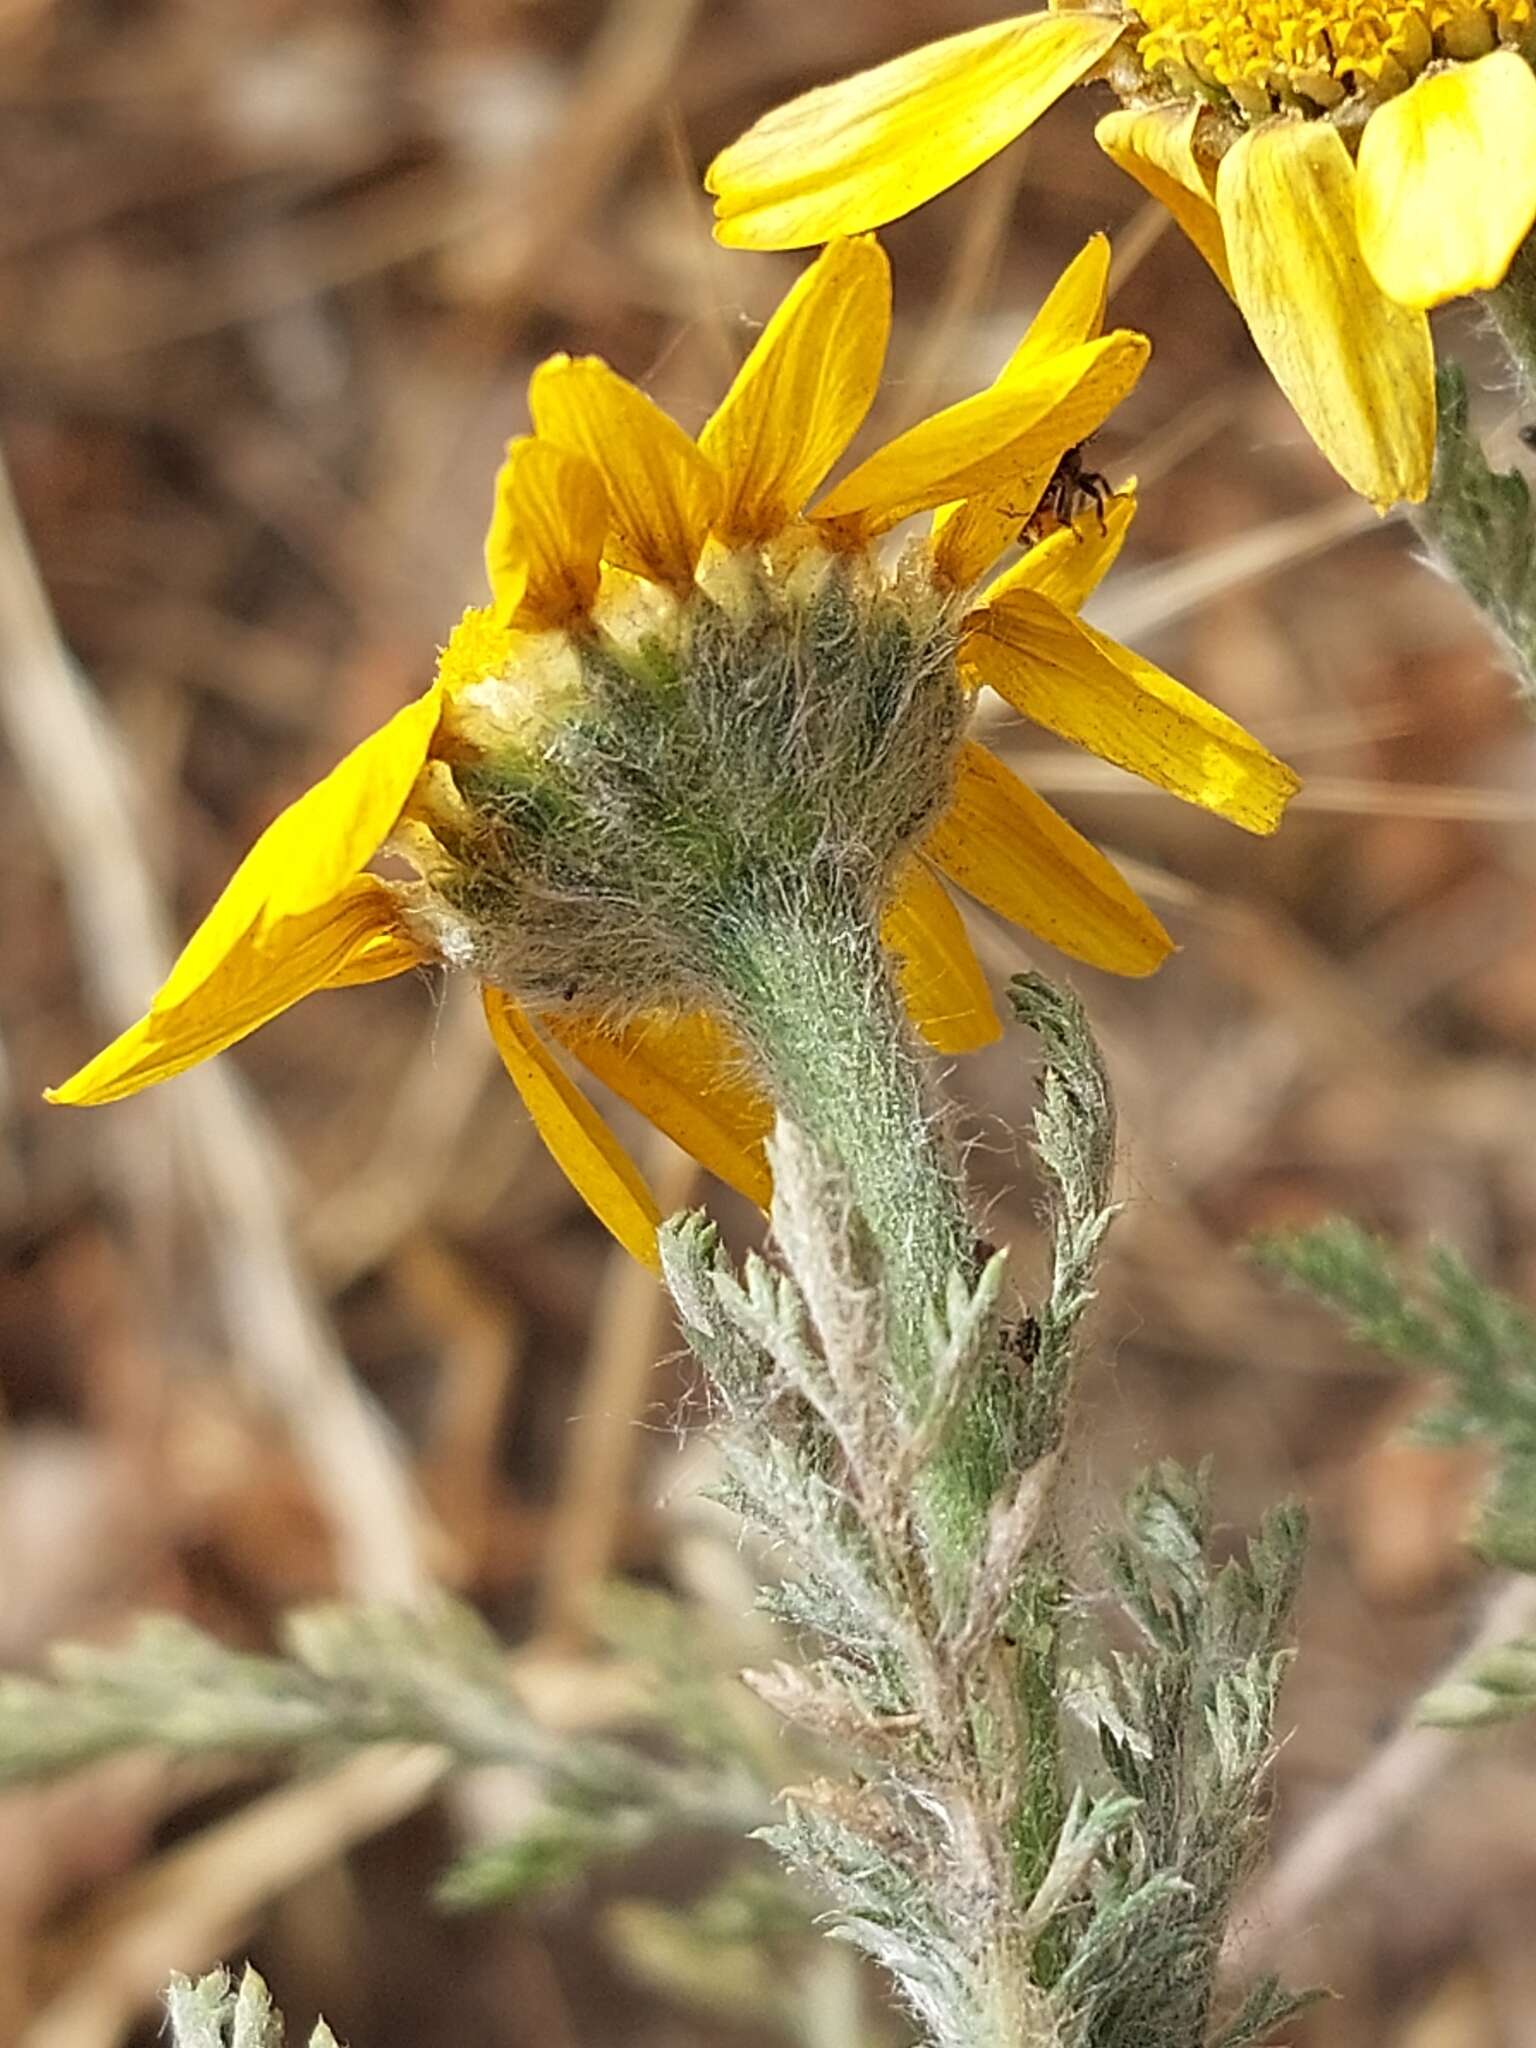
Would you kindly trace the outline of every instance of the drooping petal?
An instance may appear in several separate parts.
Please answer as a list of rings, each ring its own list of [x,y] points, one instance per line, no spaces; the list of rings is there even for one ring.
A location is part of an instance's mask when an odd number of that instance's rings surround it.
[[[1536,219],[1536,77],[1525,57],[1506,47],[1470,63],[1423,75],[1406,91],[1377,108],[1365,126],[1357,157],[1356,214],[1361,250],[1377,283],[1390,298],[1406,306],[1429,309],[1457,296],[1497,286]]]
[[[1173,949],[1171,937],[1105,857],[983,747],[970,742],[962,756],[951,807],[921,849],[952,881],[1002,916],[1034,932],[1071,957],[1115,973],[1141,977],[1155,970]]]
[[[158,1007],[170,1007],[200,985],[255,926],[262,932],[331,904],[378,850],[396,822],[425,759],[438,723],[441,689],[437,682],[351,751],[329,774],[280,814],[259,837],[184,948],[155,1001]]]
[[[1120,553],[1136,507],[1135,490],[1129,486],[1111,495],[1097,510],[1087,509],[1073,526],[1060,528],[1035,544],[982,594],[982,606],[991,605],[1014,589],[1037,591],[1061,610],[1075,612],[1107,574]]]
[[[881,923],[882,940],[896,958],[897,978],[909,1015],[930,1046],[944,1055],[974,1051],[997,1040],[1003,1031],[984,976],[966,933],[964,923],[948,893],[919,856],[909,859]]]
[[[721,489],[715,470],[685,433],[653,401],[599,358],[556,355],[538,366],[530,382],[529,407],[538,438],[585,457],[601,475],[610,506],[607,558],[620,567],[674,589],[686,589],[719,510]]]
[[[617,1241],[641,1263],[660,1271],[657,1235],[661,1212],[637,1167],[600,1117],[558,1065],[517,1003],[502,991],[488,987],[483,992],[485,1014],[494,1044],[548,1150],[578,1193]]]
[[[843,544],[860,545],[920,510],[1004,488],[1091,434],[1135,384],[1148,358],[1149,344],[1140,334],[1119,330],[1068,351],[922,421],[864,461],[814,507],[812,516]]]
[[[1158,668],[1080,623],[1038,592],[1016,586],[982,611],[962,646],[961,663],[1025,717],[1176,796],[1210,810],[1254,833],[1274,832],[1299,779],[1230,718]]]
[[[178,998],[157,997],[148,1013],[61,1086],[46,1092],[48,1101],[71,1105],[98,1105],[118,1100],[183,1072],[233,1044],[314,991],[381,980],[422,964],[428,956],[402,925],[389,888],[369,875],[350,880],[333,901],[269,927],[250,927],[235,937],[214,968]]]
[[[1351,486],[1382,509],[1398,501],[1422,501],[1429,487],[1435,430],[1433,359],[1427,320],[1422,313],[1396,304],[1375,283],[1360,251],[1355,222],[1355,170],[1338,132],[1326,121],[1281,119],[1248,132],[1225,154],[1218,174],[1217,195],[1236,297],[1260,352],[1324,455]]]
[[[608,500],[601,476],[585,458],[530,435],[510,441],[496,481],[494,507],[485,549],[495,620],[500,627],[562,627],[588,611],[597,593],[608,523]]]
[[[1221,219],[1194,147],[1195,130],[1202,110],[1199,104],[1174,103],[1144,111],[1123,110],[1102,117],[1094,132],[1103,151],[1167,209],[1230,293],[1233,288]]]
[[[699,447],[723,475],[725,494],[719,529],[729,541],[764,539],[786,527],[847,448],[867,414],[878,387],[890,330],[891,290],[888,258],[872,237],[833,242],[792,287],[761,334],[722,403],[699,437]]]
[[[943,39],[831,86],[821,87],[771,112],[714,160],[705,182],[716,196],[717,238],[730,246],[762,249],[804,246],[881,225],[912,210],[968,175],[1025,131],[1106,53],[1121,33],[1121,23],[1104,15],[1039,13],[990,24]]]
[[[318,987],[375,979],[404,970],[422,958],[400,924],[385,886],[360,873],[394,826],[423,764],[437,726],[442,688],[437,683],[352,750],[327,776],[278,816],[259,838],[184,948],[145,1017],[49,1098],[65,1102],[107,1102],[180,1072],[235,1042]]]
[[[548,1032],[602,1082],[629,1103],[711,1173],[766,1210],[772,1192],[763,1140],[775,1122],[772,1106],[748,1077],[747,1057],[723,1024],[700,1012],[673,1018],[657,1014],[612,1031],[577,1017],[550,1012],[542,1020]]]

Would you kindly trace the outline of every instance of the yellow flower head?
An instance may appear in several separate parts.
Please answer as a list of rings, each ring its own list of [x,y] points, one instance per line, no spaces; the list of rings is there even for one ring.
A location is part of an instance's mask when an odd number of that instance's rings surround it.
[[[657,1208],[634,1165],[568,1075],[558,1046],[728,1182],[763,1201],[771,1076],[722,963],[747,911],[816,887],[880,925],[911,1017],[933,1046],[950,1054],[990,1042],[1000,1026],[943,877],[1078,959],[1124,975],[1151,972],[1172,942],[1107,859],[965,732],[983,682],[1036,722],[1255,832],[1274,829],[1296,779],[1242,729],[1180,684],[1080,622],[1076,611],[1116,556],[1135,505],[1126,489],[1069,525],[1037,515],[1060,465],[1136,382],[1148,354],[1141,335],[1102,331],[1108,250],[1096,236],[1065,274],[995,383],[900,434],[816,495],[862,425],[879,383],[890,324],[889,266],[872,238],[834,241],[792,287],[697,441],[600,360],[552,357],[532,377],[530,434],[508,445],[486,547],[491,603],[468,612],[444,648],[436,681],[267,828],[192,938],[146,1016],[56,1091],[56,1102],[105,1103],[184,1071],[315,990],[382,978],[434,959],[478,974],[493,1040],[551,1151],[602,1220],[636,1256],[655,1262]],[[1040,536],[990,589],[977,584],[1026,523]],[[415,866],[417,882],[391,885],[366,872],[386,846]],[[919,512],[929,528],[888,564],[881,538]]]
[[[957,182],[1023,132],[1073,85],[1104,78],[1124,102],[1096,130],[1103,150],[1167,207],[1233,294],[1264,357],[1322,451],[1348,483],[1381,506],[1427,494],[1434,442],[1433,365],[1425,309],[1500,283],[1536,218],[1536,75],[1532,74],[1533,0],[1250,0],[1147,0],[1134,10],[1122,0],[1053,0],[1052,11],[1014,17],[931,45],[773,111],[717,159],[710,172],[723,242],[747,248],[795,247],[884,224]]]

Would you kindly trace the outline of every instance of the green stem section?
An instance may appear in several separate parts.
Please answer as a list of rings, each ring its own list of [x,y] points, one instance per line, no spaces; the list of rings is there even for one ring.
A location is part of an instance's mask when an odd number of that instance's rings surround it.
[[[864,906],[842,900],[834,888],[819,896],[807,890],[754,905],[731,922],[720,964],[747,1038],[762,1062],[776,1106],[843,1175],[881,1264],[891,1370],[908,1413],[920,1407],[928,1391],[933,1357],[932,1312],[943,1305],[953,1275],[974,1285],[982,1262],[944,1109],[932,1082],[931,1062],[914,1036],[874,923]],[[920,1489],[919,1512],[935,1562],[958,1585],[975,1566],[990,1509],[1018,1459],[1020,1381],[1001,1357]]]
[[[1502,639],[1513,669],[1518,693],[1527,710],[1536,716],[1536,526],[1530,488],[1521,472],[1493,470],[1470,423],[1466,379],[1458,365],[1445,364],[1436,376],[1439,417],[1434,479],[1429,499],[1414,512],[1416,527],[1445,570],[1481,610]],[[1517,358],[1524,377],[1536,373],[1536,328],[1523,329],[1530,356]],[[1519,302],[1536,316],[1536,291]]]
[[[1536,526],[1530,486],[1520,470],[1494,471],[1470,422],[1466,378],[1458,364],[1444,363],[1437,373],[1438,426],[1433,482],[1427,502],[1413,511],[1416,526],[1444,569],[1482,611],[1505,644],[1524,708],[1536,717]],[[1536,239],[1532,237],[1516,253],[1502,282],[1484,297],[1510,362],[1523,406],[1536,409]]]
[[[868,914],[829,895],[772,902],[734,919],[721,961],[751,1041],[765,1066],[778,1107],[843,1171],[883,1264],[895,1364],[915,1391],[927,1362],[926,1316],[943,1298],[950,1273],[974,1271],[974,1242],[959,1169],[938,1101]]]
[[[1536,248],[1529,237],[1517,252],[1501,284],[1487,294],[1487,305],[1507,352],[1519,374],[1522,400],[1528,404],[1536,402]]]

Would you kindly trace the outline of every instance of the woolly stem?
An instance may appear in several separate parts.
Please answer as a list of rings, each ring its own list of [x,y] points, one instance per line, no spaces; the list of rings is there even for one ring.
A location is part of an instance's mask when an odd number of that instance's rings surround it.
[[[843,1175],[880,1259],[891,1372],[906,1403],[922,1402],[932,1374],[932,1315],[943,1305],[952,1275],[978,1276],[977,1239],[943,1105],[896,988],[888,959],[868,911],[831,888],[777,897],[751,906],[733,922],[719,962],[746,1037],[757,1053],[777,1107]],[[1004,1417],[984,1392],[933,1476],[926,1503],[930,1538],[952,1569],[964,1569],[1014,1451]]]
[[[749,909],[732,930],[723,965],[750,1041],[758,1052],[778,1106],[845,1175],[883,1263],[895,1363],[920,1392],[927,1366],[926,1316],[943,1300],[950,1273],[974,1269],[973,1242],[962,1182],[943,1114],[900,1001],[883,948],[866,914],[829,892]]]

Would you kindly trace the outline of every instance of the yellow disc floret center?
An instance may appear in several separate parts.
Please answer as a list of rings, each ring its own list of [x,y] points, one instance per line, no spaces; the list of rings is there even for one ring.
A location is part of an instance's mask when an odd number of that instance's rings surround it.
[[[1480,4],[1457,4],[1457,0],[1419,0],[1419,4],[1389,4],[1383,0],[1167,0],[1138,0],[1135,11],[1146,27],[1137,47],[1142,64],[1180,89],[1230,100],[1245,114],[1261,118],[1280,108],[1327,112],[1354,95],[1374,100],[1401,91],[1433,61],[1475,59],[1503,43],[1523,44],[1529,35],[1536,0],[1480,0]]]

